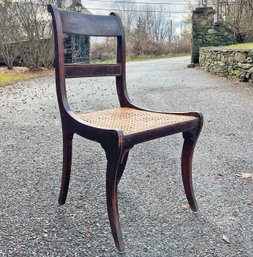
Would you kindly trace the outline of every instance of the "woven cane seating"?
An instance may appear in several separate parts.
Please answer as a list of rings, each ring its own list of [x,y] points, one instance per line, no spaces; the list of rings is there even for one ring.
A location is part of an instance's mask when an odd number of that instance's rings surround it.
[[[131,108],[124,107],[122,108],[105,110],[101,111],[78,114],[78,117],[87,122],[100,127],[117,130],[121,129],[125,135],[137,133],[171,125],[179,124],[184,122],[197,120],[197,118],[192,116],[185,116],[181,115],[160,113],[140,110],[138,110]]]
[[[85,14],[62,10],[53,5],[49,5],[48,9],[53,18],[55,44],[56,91],[62,124],[63,140],[63,165],[61,187],[59,198],[59,205],[64,204],[66,200],[70,181],[72,152],[72,145],[73,135],[76,134],[80,136],[99,143],[105,151],[107,160],[106,181],[106,187],[107,209],[112,233],[116,247],[119,252],[123,252],[125,248],[119,218],[117,197],[118,186],[124,171],[129,152],[136,144],[178,133],[182,133],[184,140],[181,159],[181,169],[183,184],[186,196],[190,206],[193,211],[197,211],[197,206],[193,191],[192,182],[192,159],[194,148],[202,127],[203,119],[201,113],[194,112],[184,113],[166,113],[147,110],[138,107],[131,102],[127,92],[126,81],[126,64],[124,31],[119,16],[113,12],[109,16]],[[67,96],[65,82],[68,78],[71,84],[71,78],[93,77],[97,76],[114,76],[119,103],[119,108],[103,110],[94,112],[78,113],[74,113],[70,107]],[[79,35],[92,36],[115,37],[117,40],[117,60],[116,64],[68,64],[64,63],[64,33]]]

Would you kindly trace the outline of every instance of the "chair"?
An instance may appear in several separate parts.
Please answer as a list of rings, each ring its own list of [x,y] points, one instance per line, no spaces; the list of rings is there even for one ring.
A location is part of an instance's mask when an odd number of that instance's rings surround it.
[[[125,248],[121,230],[118,211],[117,194],[118,184],[123,174],[130,149],[135,145],[143,142],[163,137],[177,133],[182,133],[184,140],[182,155],[182,176],[185,193],[192,211],[197,211],[197,206],[192,185],[192,158],[195,145],[203,124],[203,118],[201,113],[192,112],[188,113],[168,113],[145,110],[134,105],[130,100],[127,92],[126,83],[126,70],[125,41],[123,28],[119,16],[113,12],[107,16],[85,14],[62,10],[53,5],[49,5],[48,9],[52,16],[53,20],[55,43],[55,57],[57,98],[61,116],[63,136],[63,168],[59,204],[64,204],[66,200],[70,178],[71,169],[72,147],[72,140],[75,133],[85,138],[100,143],[106,154],[107,161],[106,182],[106,193],[108,214],[112,233],[116,247],[119,252],[123,252]],[[97,76],[116,76],[116,86],[120,107],[118,108],[86,113],[75,113],[71,111],[66,94],[65,82],[65,78],[94,77]],[[77,34],[91,36],[117,37],[117,64],[64,64],[64,50],[63,39],[64,33]]]

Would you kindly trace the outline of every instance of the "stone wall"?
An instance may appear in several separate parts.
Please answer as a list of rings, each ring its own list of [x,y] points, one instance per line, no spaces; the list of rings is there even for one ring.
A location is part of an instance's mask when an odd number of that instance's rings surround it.
[[[220,25],[222,24],[214,23],[214,16],[215,12],[212,7],[201,7],[197,8],[193,11],[192,20],[192,53],[191,62],[195,64],[199,63],[199,51],[200,47],[213,46],[227,45],[233,43],[231,39],[225,29],[225,28]]]
[[[200,67],[209,72],[213,74],[238,80],[242,82],[248,82],[253,83],[253,49],[239,49],[241,50],[235,49],[231,49],[219,47],[205,47],[200,49]]]

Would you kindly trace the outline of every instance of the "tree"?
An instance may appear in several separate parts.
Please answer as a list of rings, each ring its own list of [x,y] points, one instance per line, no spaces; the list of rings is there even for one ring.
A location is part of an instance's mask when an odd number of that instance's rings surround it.
[[[188,53],[191,51],[192,41],[192,18],[190,14],[187,14],[182,18],[180,30],[180,34],[178,38],[177,39],[176,45],[177,49],[178,52],[187,53]]]
[[[125,30],[125,34],[127,41],[130,36],[131,30],[132,32],[133,25],[135,21],[135,9],[136,3],[135,5],[135,0],[117,0],[116,2],[116,6],[118,10],[118,12],[121,18]]]
[[[149,35],[146,29],[146,25],[145,20],[140,17],[139,16],[138,21],[136,27],[133,33],[132,34],[131,41],[132,51],[134,56],[138,56],[139,55],[144,54],[146,47],[147,49],[147,44],[149,40]]]
[[[164,5],[159,5],[159,7],[157,11],[154,11],[150,13],[152,18],[152,29],[153,33],[152,33],[155,40],[156,41],[158,42],[165,39],[169,34],[169,27],[170,29],[169,22],[170,18],[166,18],[167,14],[168,11]]]
[[[8,69],[12,69],[14,61],[15,61],[20,53],[19,33],[19,29],[17,26],[13,12],[12,5],[10,5],[9,1],[1,1],[0,4],[0,54],[3,58]]]
[[[233,37],[236,42],[241,43],[246,41],[250,35],[252,31],[253,23],[253,0],[236,0],[238,1],[230,0],[213,0],[213,3],[216,9],[217,13],[217,20]]]
[[[17,59],[21,61],[23,65],[28,67],[31,69],[37,69],[42,66],[45,67],[49,67],[53,64],[54,58],[53,37],[51,19],[47,11],[47,3],[56,3],[63,7],[65,7],[67,0],[40,0],[42,1],[34,0],[26,0],[18,1],[0,0],[0,53],[3,57],[8,68],[11,68]]]
[[[14,14],[16,18],[19,25],[20,40],[22,43],[22,49],[21,56],[23,64],[31,69],[37,69],[42,66],[47,67],[51,66],[53,62],[54,58],[53,47],[53,41],[52,28],[48,13],[46,8],[48,1],[44,0],[40,1],[24,0],[22,2],[18,1],[18,2],[13,3]]]
[[[146,6],[142,15],[141,13],[141,18],[145,21],[146,27],[146,29],[151,38],[153,42],[159,42],[169,37],[170,25],[169,23],[171,19],[171,15],[167,8],[166,9],[165,5],[160,4],[157,9],[152,6],[146,5]]]

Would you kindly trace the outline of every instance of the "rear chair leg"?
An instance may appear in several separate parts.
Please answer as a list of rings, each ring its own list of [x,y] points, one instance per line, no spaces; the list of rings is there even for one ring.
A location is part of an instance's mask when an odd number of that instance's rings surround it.
[[[67,196],[70,178],[71,171],[72,153],[72,145],[73,135],[69,136],[63,136],[63,167],[62,174],[61,187],[58,202],[61,206],[62,205],[65,203]]]
[[[194,193],[192,182],[192,159],[194,150],[199,134],[200,134],[203,122],[202,116],[200,116],[200,124],[196,129],[189,131],[183,133],[184,141],[182,152],[181,164],[182,176],[183,183],[186,196],[187,199],[191,209],[193,212],[197,212],[198,208]]]
[[[108,213],[111,229],[115,244],[116,247],[120,253],[124,252],[125,248],[119,220],[118,205],[118,197],[117,195],[118,185],[117,185],[120,178],[123,173],[122,169],[121,175],[117,176],[117,173],[119,169],[122,158],[124,158],[124,159],[126,163],[127,155],[124,157],[122,151],[116,147],[115,148],[115,149],[106,150],[107,162],[106,183],[106,187],[107,205]]]

